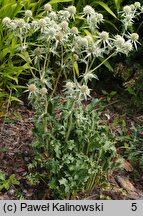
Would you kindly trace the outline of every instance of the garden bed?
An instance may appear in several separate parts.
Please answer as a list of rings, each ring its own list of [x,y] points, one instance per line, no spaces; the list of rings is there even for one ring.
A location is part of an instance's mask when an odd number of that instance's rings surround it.
[[[51,199],[50,190],[46,189],[43,185],[35,186],[31,186],[27,178],[29,172],[28,168],[28,164],[32,161],[33,157],[33,153],[31,145],[33,137],[32,135],[33,123],[33,118],[34,112],[28,109],[24,106],[21,106],[16,112],[18,117],[14,117],[13,114],[4,120],[2,117],[0,121],[0,125],[2,129],[0,135],[1,150],[0,159],[0,167],[6,174],[6,178],[15,173],[15,178],[21,183],[17,186],[11,186],[8,191],[4,190],[0,191],[0,199],[12,200],[15,199]],[[134,171],[131,164],[125,160],[124,169],[121,171],[116,172],[109,176],[109,186],[104,189],[101,188],[96,190],[89,194],[80,194],[75,198],[80,199],[110,199],[114,200],[121,199],[143,199],[143,187],[142,183],[143,177],[143,173],[139,180],[133,181],[132,174]],[[13,113],[13,111],[10,112]]]

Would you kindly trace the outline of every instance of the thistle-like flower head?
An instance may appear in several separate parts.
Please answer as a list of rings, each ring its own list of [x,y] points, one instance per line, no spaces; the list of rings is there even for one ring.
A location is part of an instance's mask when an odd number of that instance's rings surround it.
[[[41,29],[42,28],[47,26],[47,23],[45,19],[43,18],[41,18],[38,23]]]
[[[36,92],[37,88],[35,85],[36,84],[31,84],[28,86],[28,90],[32,93]]]
[[[51,4],[48,3],[44,5],[44,10],[47,12],[51,12],[52,11],[52,7]]]
[[[78,28],[76,27],[72,27],[71,29],[71,33],[76,35],[76,34],[80,33],[78,31]]]
[[[123,12],[126,14],[130,14],[132,11],[131,7],[128,5],[127,5],[123,7]]]
[[[59,32],[57,32],[55,36],[57,40],[57,41],[61,41],[62,40],[64,35],[63,34],[60,30]]]
[[[126,36],[130,39],[128,40],[132,42],[130,43],[133,43],[136,50],[137,50],[137,43],[140,44],[138,41],[139,37],[140,36],[136,33],[132,33],[130,34],[128,35],[130,36]]]
[[[106,41],[109,39],[109,33],[105,31],[102,31],[100,34],[100,36],[101,40]]]
[[[40,91],[41,94],[43,95],[47,94],[47,88],[43,87]]]
[[[96,12],[94,10],[90,5],[86,5],[83,9],[83,14],[87,16],[92,15]]]
[[[140,36],[136,33],[132,33],[131,35],[130,33],[130,38],[132,42],[134,42],[138,41],[139,37]]]
[[[59,17],[61,20],[65,20],[68,21],[70,17],[70,15],[69,11],[65,10],[60,10],[58,13]]]
[[[84,37],[85,38],[79,37],[78,36],[77,42],[77,46],[80,48],[86,48],[88,45],[88,40]]]
[[[133,49],[133,45],[132,44],[129,40],[125,42],[124,45],[124,50],[126,55],[128,55],[128,53]]]
[[[73,18],[76,13],[76,7],[74,6],[69,6],[67,9],[67,10],[70,14],[71,18],[72,16]]]
[[[30,10],[26,10],[25,13],[25,17],[29,17],[28,18],[32,17],[32,11]]]
[[[80,85],[80,90],[82,95],[84,96],[85,100],[87,100],[87,96],[91,97],[90,96],[90,90],[87,85],[82,85],[81,87]]]
[[[93,42],[93,38],[90,36],[88,35],[84,37],[88,42],[90,44],[94,43]]]
[[[134,5],[136,9],[139,9],[141,6],[140,2],[135,2]]]
[[[3,17],[2,23],[3,25],[7,25],[10,24],[11,20],[9,17],[5,17],[4,19]]]
[[[48,15],[49,18],[54,21],[57,21],[58,17],[56,12],[55,11],[51,11]]]
[[[118,35],[116,35],[115,38],[114,43],[116,47],[120,49],[121,48],[123,48],[125,41],[125,40],[122,36]]]
[[[64,20],[64,21],[61,22],[60,25],[62,31],[67,31],[68,29],[68,22]]]
[[[69,81],[65,83],[67,84],[65,86],[66,90],[70,91],[74,89],[75,87],[75,83],[74,83],[70,81]]]

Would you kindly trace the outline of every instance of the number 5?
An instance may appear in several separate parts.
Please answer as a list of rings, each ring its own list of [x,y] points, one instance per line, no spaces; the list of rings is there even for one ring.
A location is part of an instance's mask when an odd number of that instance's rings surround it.
[[[136,211],[137,209],[137,203],[132,203],[131,209],[132,211]]]

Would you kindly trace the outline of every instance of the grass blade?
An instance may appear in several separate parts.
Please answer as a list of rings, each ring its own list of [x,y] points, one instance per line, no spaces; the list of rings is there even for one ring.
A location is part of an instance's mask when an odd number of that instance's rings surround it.
[[[98,4],[102,7],[115,18],[117,18],[117,17],[114,13],[109,7],[108,5],[103,2],[99,1],[96,1],[96,4]]]
[[[72,2],[72,0],[52,0],[48,3],[52,4],[61,3],[68,2]]]

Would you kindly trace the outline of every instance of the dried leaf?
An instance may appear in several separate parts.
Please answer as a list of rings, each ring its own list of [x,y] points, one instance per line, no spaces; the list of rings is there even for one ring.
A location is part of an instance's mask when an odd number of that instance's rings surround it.
[[[126,160],[124,160],[124,169],[128,172],[132,172],[133,170],[133,168],[130,162]]]

